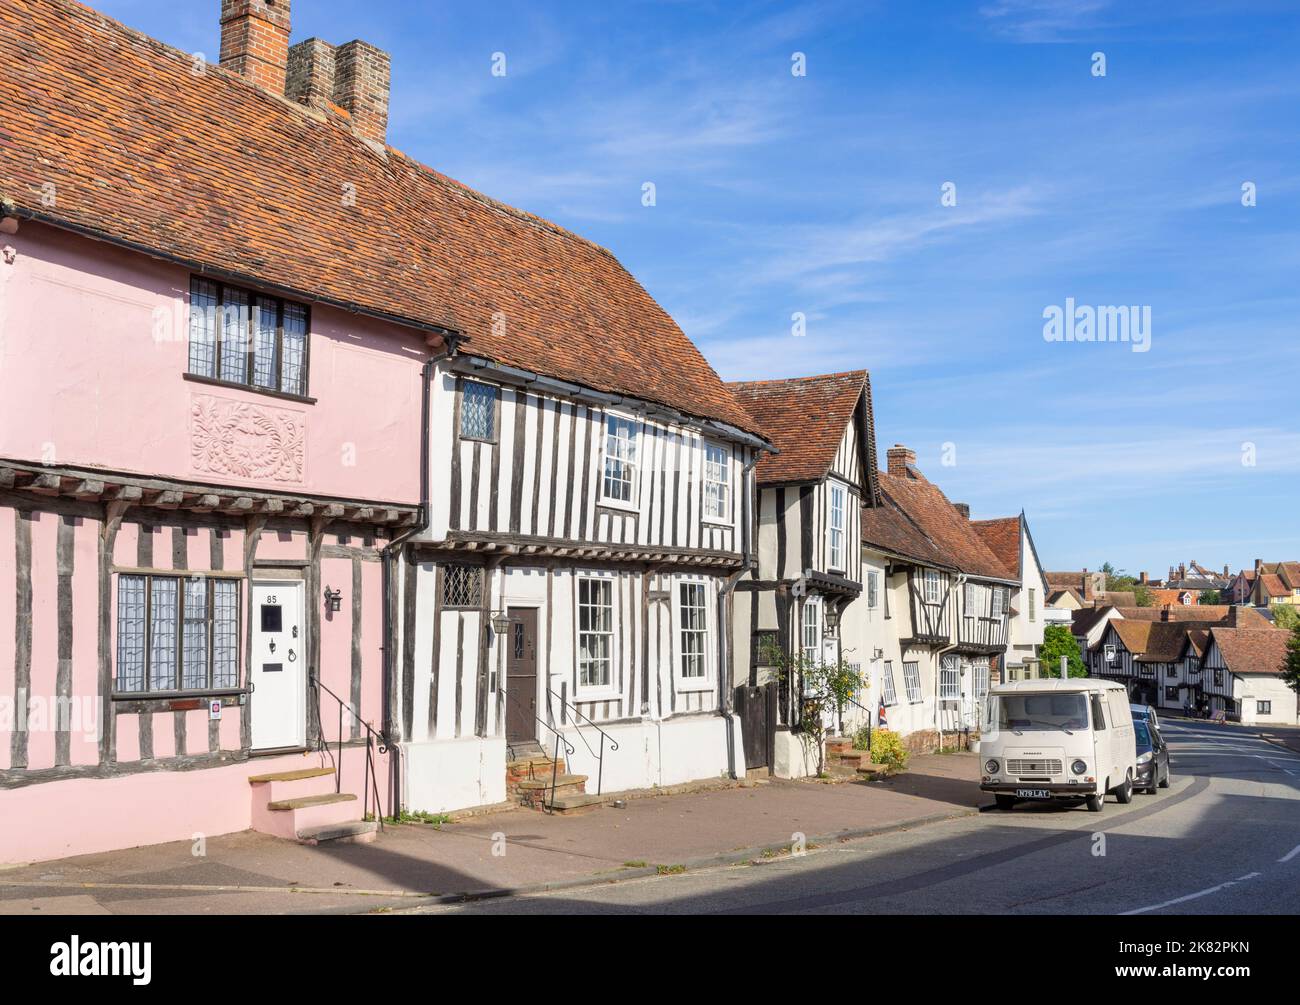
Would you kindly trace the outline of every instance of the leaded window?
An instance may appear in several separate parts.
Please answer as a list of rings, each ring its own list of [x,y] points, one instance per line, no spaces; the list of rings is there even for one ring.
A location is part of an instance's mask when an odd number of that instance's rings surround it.
[[[479,608],[482,601],[483,568],[479,566],[453,563],[443,566],[443,580],[442,603],[444,607]]]
[[[703,680],[707,673],[706,651],[707,631],[706,591],[702,583],[683,583],[679,585],[680,594],[681,676],[686,679]]]
[[[252,296],[248,291],[192,276],[190,300],[188,373],[198,377],[245,385],[256,389],[300,396],[307,394],[308,315],[306,306],[267,296]]]
[[[921,687],[918,662],[903,662],[903,669],[906,693],[909,702],[914,704],[922,701]]]
[[[466,381],[462,388],[460,434],[462,438],[482,440],[493,440],[495,433],[496,388],[490,385],[470,381]]]
[[[960,696],[960,671],[958,662],[955,657],[943,657],[941,661],[940,674],[940,687],[939,696],[941,700],[957,700]]]
[[[613,610],[612,605],[612,582],[607,579],[581,578],[578,582],[578,682],[580,688],[607,688],[612,683]]]
[[[892,661],[885,661],[882,673],[882,700],[886,706],[893,706],[897,704],[897,698],[893,673],[893,666]]]
[[[115,690],[120,693],[135,693],[232,689],[238,686],[239,581],[221,578],[123,574],[117,578],[117,660]]]
[[[706,443],[704,449],[704,515],[706,519],[727,520],[730,513],[730,469],[728,453],[724,447]]]
[[[627,503],[634,503],[637,460],[637,430],[634,420],[613,415],[607,415],[602,496],[605,500]]]

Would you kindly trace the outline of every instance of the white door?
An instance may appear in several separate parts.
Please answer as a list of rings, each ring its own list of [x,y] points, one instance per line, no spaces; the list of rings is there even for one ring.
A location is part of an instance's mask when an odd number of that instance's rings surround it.
[[[252,747],[257,750],[305,746],[306,664],[305,628],[303,622],[303,583],[299,581],[254,581],[252,593],[252,625],[253,629],[251,721]]]

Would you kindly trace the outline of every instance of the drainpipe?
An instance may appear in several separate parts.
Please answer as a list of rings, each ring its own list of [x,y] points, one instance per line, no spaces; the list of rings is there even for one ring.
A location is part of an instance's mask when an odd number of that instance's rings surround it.
[[[381,550],[382,640],[383,736],[388,745],[390,756],[390,808],[395,817],[400,811],[400,785],[401,763],[394,739],[397,724],[393,719],[392,684],[395,679],[393,648],[393,561],[407,540],[427,529],[430,521],[429,480],[429,449],[431,414],[431,385],[435,363],[454,349],[455,341],[450,339],[448,352],[429,357],[423,365],[421,375],[422,383],[420,465],[421,502],[416,523],[390,540]]]
[[[742,567],[726,579],[720,597],[721,606],[720,627],[723,643],[723,666],[719,666],[719,712],[725,723],[728,775],[733,780],[737,778],[735,758],[735,725],[728,698],[727,689],[732,682],[723,682],[725,663],[733,654],[734,606],[734,590],[741,577],[749,571],[753,560],[753,544],[751,526],[745,526],[744,531],[745,548],[742,553]],[[747,496],[750,477],[759,457],[759,451],[755,450],[745,464],[742,474],[742,483]],[[757,490],[755,486],[754,501],[758,505]]]

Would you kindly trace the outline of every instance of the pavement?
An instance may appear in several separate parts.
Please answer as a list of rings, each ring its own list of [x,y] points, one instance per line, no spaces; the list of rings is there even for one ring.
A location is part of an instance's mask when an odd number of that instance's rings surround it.
[[[1264,739],[1265,730],[1180,721],[1165,724],[1172,757],[1172,785],[1154,795],[1137,794],[1127,807],[1109,799],[1100,815],[1079,807],[1021,804],[1009,812],[995,810],[938,821],[916,829],[883,833],[866,840],[828,843],[801,856],[784,856],[760,867],[719,865],[674,874],[465,904],[419,906],[417,913],[604,914],[911,914],[1292,915],[1300,893],[1300,757]],[[1231,922],[1212,921],[1206,938],[1233,938]]]
[[[740,863],[772,864],[805,847],[815,852],[832,844],[873,841],[976,813],[986,800],[977,788],[978,760],[973,754],[913,756],[906,772],[878,782],[768,781],[744,787],[633,799],[620,809],[605,807],[577,817],[549,816],[534,810],[511,810],[435,827],[421,824],[389,825],[373,844],[305,846],[252,832],[77,857],[0,870],[0,914],[208,914],[388,912],[435,906],[450,901],[510,898],[646,878],[678,875]]]

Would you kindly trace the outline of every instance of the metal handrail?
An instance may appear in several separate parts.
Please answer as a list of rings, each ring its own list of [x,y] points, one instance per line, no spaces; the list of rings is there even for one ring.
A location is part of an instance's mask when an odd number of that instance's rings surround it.
[[[381,755],[388,752],[386,738],[363,720],[357,710],[323,683],[315,671],[310,671],[309,680],[318,690],[332,696],[339,706],[338,722],[337,759],[330,751],[324,733],[319,699],[316,704],[318,731],[318,749],[329,755],[334,764],[336,780],[336,794],[341,792],[341,779],[343,740],[343,712],[345,708],[350,712],[354,720],[366,730],[365,776],[363,782],[363,818],[368,815],[370,798],[373,794],[376,821],[380,830],[384,830],[383,815],[377,781],[377,772],[373,758],[375,747]]]
[[[590,753],[597,758],[598,768],[597,795],[602,794],[603,778],[603,760],[606,740],[609,744],[611,753],[617,751],[620,747],[615,739],[565,698],[548,689],[548,693],[564,707],[572,712],[574,716],[583,720],[598,732],[601,736],[600,748],[599,753],[593,750],[582,730],[581,726],[575,723],[575,731]],[[554,787],[552,793],[552,800],[554,793]]]
[[[552,760],[552,778],[550,788],[549,800],[544,805],[547,812],[554,814],[554,803],[558,780],[558,767],[561,743],[570,758],[577,750],[560,731],[534,713],[533,717],[541,725],[552,732],[555,736],[555,748]],[[508,706],[508,714],[517,715],[519,711],[512,706]],[[530,764],[529,772],[531,776],[532,769]]]

